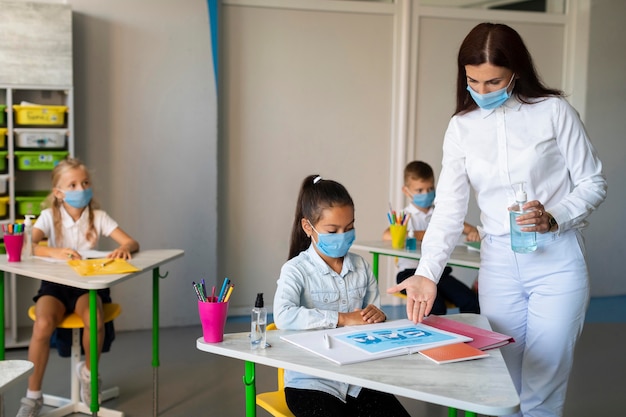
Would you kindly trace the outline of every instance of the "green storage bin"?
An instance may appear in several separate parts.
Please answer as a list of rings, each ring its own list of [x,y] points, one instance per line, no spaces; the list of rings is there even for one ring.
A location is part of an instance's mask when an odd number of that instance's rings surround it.
[[[29,192],[17,192],[15,198],[16,212],[18,216],[24,216],[28,214],[39,216],[42,209],[41,204],[45,199],[49,193],[48,191],[31,191]]]
[[[17,160],[17,168],[21,170],[51,170],[62,160],[68,156],[69,152],[65,151],[15,151],[14,153]]]
[[[8,169],[7,163],[7,159],[8,151],[4,150],[6,151],[0,151],[0,173],[6,173]]]
[[[5,123],[6,111],[5,113],[6,105],[2,104],[0,104],[0,125],[4,125]]]

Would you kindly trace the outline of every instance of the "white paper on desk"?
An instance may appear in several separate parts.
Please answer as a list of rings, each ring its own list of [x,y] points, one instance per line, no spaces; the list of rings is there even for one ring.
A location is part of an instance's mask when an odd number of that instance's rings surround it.
[[[78,251],[82,258],[83,259],[95,259],[106,258],[111,251],[86,250],[83,251]],[[47,262],[54,263],[67,263],[67,259],[60,259],[56,258],[48,257],[35,256],[34,258],[42,260]]]
[[[84,250],[83,252],[82,250],[77,252],[81,255],[82,259],[98,259],[105,258],[112,252],[110,251],[88,250]]]
[[[47,262],[52,263],[66,263],[67,261],[68,260],[53,258],[50,257],[34,256],[34,258]]]
[[[470,337],[463,336],[430,327],[421,323],[417,325],[407,319],[381,323],[322,330],[306,331],[281,336],[282,339],[315,354],[325,358],[337,364],[342,365],[402,355],[415,353],[421,350],[449,344],[471,341]],[[399,328],[412,329],[425,332],[434,337],[422,338],[415,338],[411,341],[407,341],[396,345],[387,344],[385,348],[377,349],[365,349],[356,347],[354,342],[348,341],[350,336],[360,334],[384,334],[390,331],[394,332]],[[329,335],[331,348],[328,348],[324,339],[325,334]]]

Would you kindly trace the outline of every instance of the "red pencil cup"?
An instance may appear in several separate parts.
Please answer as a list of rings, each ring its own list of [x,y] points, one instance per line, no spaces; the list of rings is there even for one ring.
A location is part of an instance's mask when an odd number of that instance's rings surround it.
[[[206,343],[214,343],[223,341],[224,329],[227,317],[228,309],[228,302],[208,302],[198,301],[198,309],[203,331],[203,336]]]
[[[5,246],[8,259],[8,262],[21,262],[21,254],[23,245],[24,237],[22,234],[12,235],[4,234],[4,240]]]

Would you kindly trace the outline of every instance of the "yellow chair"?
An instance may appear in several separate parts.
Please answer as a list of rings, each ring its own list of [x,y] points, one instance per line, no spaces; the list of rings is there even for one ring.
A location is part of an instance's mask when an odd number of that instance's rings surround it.
[[[44,394],[44,405],[56,408],[48,413],[39,414],[42,416],[65,416],[77,413],[91,414],[88,404],[84,404],[80,402],[79,388],[79,381],[75,370],[77,365],[81,358],[81,348],[80,331],[84,326],[82,319],[76,313],[72,313],[64,318],[58,327],[72,330],[71,363],[70,369],[71,381],[71,398],[67,398]],[[103,303],[104,322],[106,323],[111,321],[119,316],[121,312],[121,305],[113,303]],[[105,401],[119,396],[119,387],[112,387],[101,392],[101,401]],[[98,416],[113,417],[119,417],[124,415],[121,412],[100,407]],[[29,317],[34,321],[36,318],[34,305],[29,308],[28,313]]]
[[[256,395],[256,404],[270,413],[273,417],[295,417],[287,407],[284,390],[284,368],[277,368],[277,375],[278,389],[274,391],[262,393]],[[267,330],[277,330],[276,324],[272,323],[267,326]]]

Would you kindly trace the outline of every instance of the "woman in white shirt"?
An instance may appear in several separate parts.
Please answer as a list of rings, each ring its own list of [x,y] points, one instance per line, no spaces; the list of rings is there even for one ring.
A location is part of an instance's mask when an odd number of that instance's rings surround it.
[[[442,170],[438,184],[434,213],[422,245],[422,258],[414,276],[387,291],[407,290],[407,316],[416,323],[430,312],[436,293],[436,284],[462,230],[470,194],[473,188],[481,214],[481,265],[479,275],[479,295],[482,314],[486,315],[495,330],[513,336],[517,342],[501,350],[521,399],[521,416],[561,416],[576,342],[581,331],[589,298],[589,284],[582,230],[586,224],[585,219],[606,197],[606,182],[600,162],[577,113],[565,100],[561,91],[544,86],[537,75],[530,55],[518,33],[507,25],[483,23],[473,28],[461,45],[458,56],[457,107],[444,137]],[[508,207],[515,202],[515,184],[524,182],[529,201],[523,207],[529,212],[518,217],[517,223],[527,232],[537,232],[537,249],[530,253],[516,253],[511,249]]]

